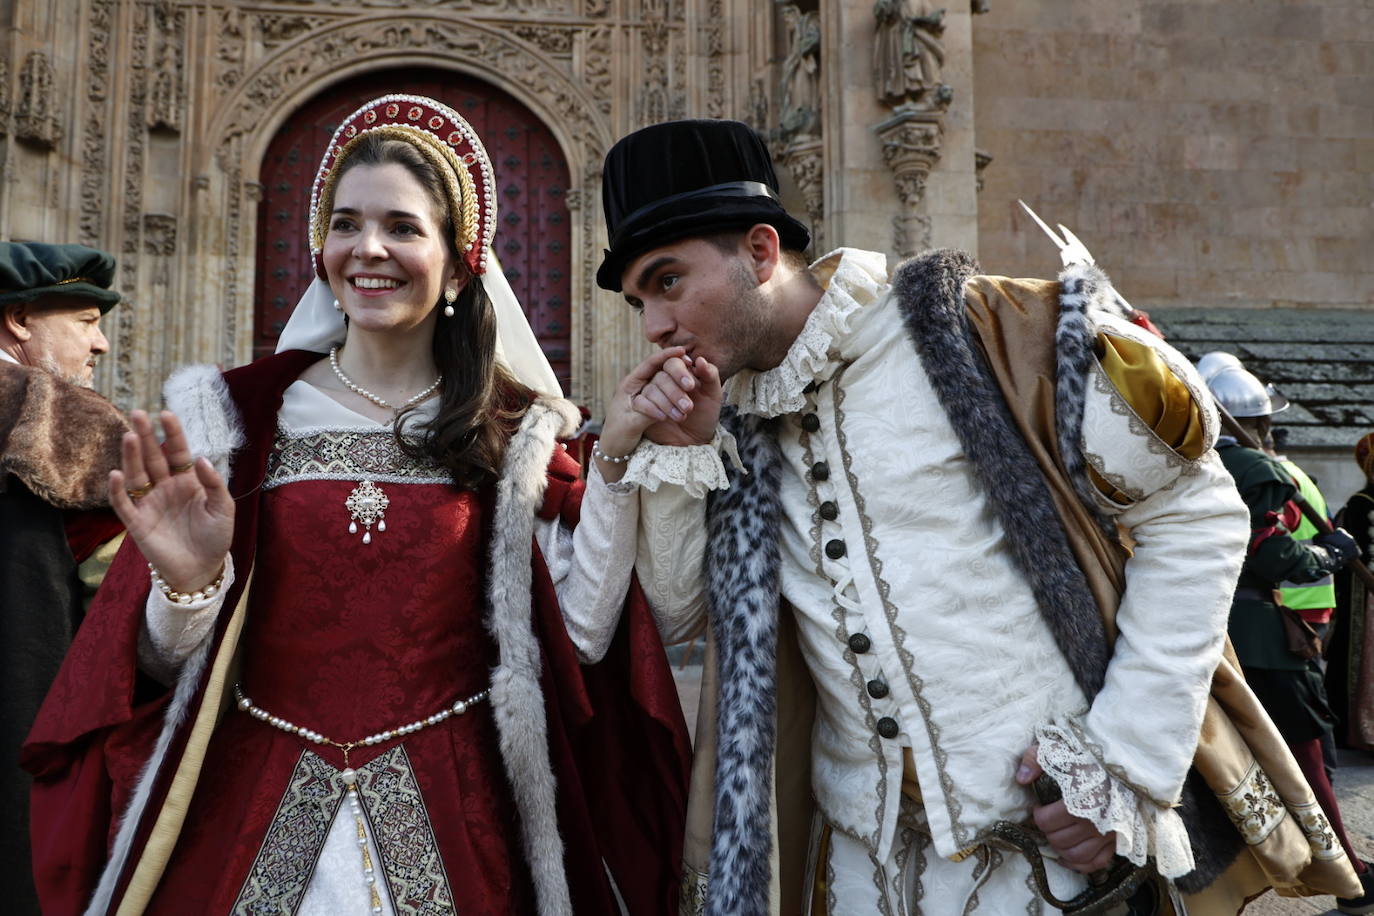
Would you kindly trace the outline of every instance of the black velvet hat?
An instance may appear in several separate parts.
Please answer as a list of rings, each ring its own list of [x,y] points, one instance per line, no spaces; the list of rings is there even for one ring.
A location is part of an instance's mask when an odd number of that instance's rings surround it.
[[[610,244],[596,278],[602,289],[621,291],[621,277],[628,263],[646,250],[687,237],[708,235],[763,223],[776,227],[784,248],[803,251],[811,241],[808,228],[784,210],[779,200],[777,178],[764,141],[751,127],[739,121],[702,119],[667,122],[646,127],[621,139],[608,153],[603,172],[602,193]]]
[[[34,302],[48,296],[58,296],[90,300],[103,314],[120,301],[119,293],[109,289],[114,277],[115,260],[109,253],[75,244],[59,244],[0,242],[0,306],[21,302]]]

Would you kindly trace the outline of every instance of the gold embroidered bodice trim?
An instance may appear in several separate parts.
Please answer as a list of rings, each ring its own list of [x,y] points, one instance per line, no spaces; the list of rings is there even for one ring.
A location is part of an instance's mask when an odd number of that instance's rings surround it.
[[[321,429],[289,430],[279,427],[270,456],[263,488],[269,489],[290,483],[308,480],[346,480],[418,484],[453,482],[447,470],[428,462],[415,460],[402,452],[390,427],[375,429]]]

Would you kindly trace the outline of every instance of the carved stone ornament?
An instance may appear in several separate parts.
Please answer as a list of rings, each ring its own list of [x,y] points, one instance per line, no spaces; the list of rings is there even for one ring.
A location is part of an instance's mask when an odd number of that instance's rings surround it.
[[[929,173],[941,156],[943,137],[943,113],[919,110],[913,107],[904,107],[875,128],[882,142],[884,159],[892,171],[902,206],[902,212],[896,219],[897,238],[896,242],[899,253],[909,255],[930,246],[930,219],[923,211],[925,188]]]
[[[877,96],[883,103],[893,107],[909,105],[932,110],[948,109],[953,94],[951,87],[941,81],[941,76],[945,55],[942,37],[945,29],[943,8],[931,10],[925,0],[877,0],[874,9],[876,23],[873,57],[873,73]]]
[[[177,231],[177,221],[175,216],[163,213],[145,213],[143,219],[144,234],[143,239],[145,253],[156,256],[169,257],[176,253]]]
[[[154,6],[156,44],[151,81],[148,98],[148,128],[180,132],[182,112],[185,106],[183,91],[183,44],[185,36],[186,12],[165,0]]]
[[[782,137],[787,140],[800,140],[820,136],[820,55],[821,33],[818,15],[815,11],[802,12],[794,2],[778,5],[788,32],[788,49],[782,65],[780,84],[781,109],[780,122]]]
[[[19,94],[14,113],[14,131],[16,138],[45,149],[53,149],[63,136],[58,97],[55,91],[54,70],[45,52],[32,50],[27,56],[19,77]]]
[[[6,136],[9,130],[10,117],[11,113],[10,98],[9,65],[6,59],[0,57],[0,137]]]
[[[992,162],[994,157],[990,154],[982,150],[975,149],[975,157],[976,191],[982,191],[984,186],[984,178],[983,173],[987,166]]]
[[[812,234],[812,247],[814,251],[825,251],[823,226],[824,214],[823,147],[820,138],[809,138],[792,143],[785,148],[781,158],[802,194]]]
[[[638,115],[638,124],[645,125],[661,122],[669,118],[669,62],[668,58],[670,35],[668,0],[643,0],[643,10],[641,30],[645,77],[645,87],[640,99]]]

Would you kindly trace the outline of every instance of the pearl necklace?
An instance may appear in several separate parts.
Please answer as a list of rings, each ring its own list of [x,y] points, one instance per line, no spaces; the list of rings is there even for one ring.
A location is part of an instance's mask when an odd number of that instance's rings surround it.
[[[490,688],[468,698],[458,700],[429,717],[350,742],[341,742],[273,715],[254,704],[243,692],[241,684],[236,683],[233,689],[238,708],[259,720],[289,733],[298,735],[317,744],[326,744],[343,750],[345,768],[338,773],[345,789],[345,797],[355,823],[357,842],[362,858],[363,880],[372,913],[379,914],[383,912],[383,907],[369,845],[366,820],[357,786],[357,773],[348,763],[349,752],[359,746],[380,744],[393,738],[410,734],[439,723],[454,715],[461,715],[474,705],[486,699],[490,693]]]
[[[339,365],[337,357],[338,346],[330,348],[329,357],[332,368],[340,382],[354,393],[385,409],[391,410],[398,413],[425,399],[437,389],[442,381],[442,373],[437,377],[433,383],[398,407],[394,407],[388,402],[356,384],[344,373]]]

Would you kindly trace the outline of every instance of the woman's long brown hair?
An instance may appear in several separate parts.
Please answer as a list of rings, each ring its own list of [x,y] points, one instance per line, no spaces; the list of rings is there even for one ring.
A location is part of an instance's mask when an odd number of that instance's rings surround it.
[[[434,418],[415,427],[408,435],[401,435],[401,425],[409,410],[397,415],[394,428],[401,450],[412,459],[436,463],[448,470],[457,486],[474,490],[497,479],[507,444],[535,393],[521,383],[495,358],[497,333],[496,314],[479,279],[470,276],[454,305],[454,317],[438,317],[431,350],[442,377],[439,408]],[[463,264],[455,247],[452,220],[443,183],[428,160],[405,141],[365,136],[340,166],[340,177],[353,166],[397,164],[407,169],[422,185],[442,220],[442,231],[454,262]],[[442,299],[434,307],[443,308]]]

